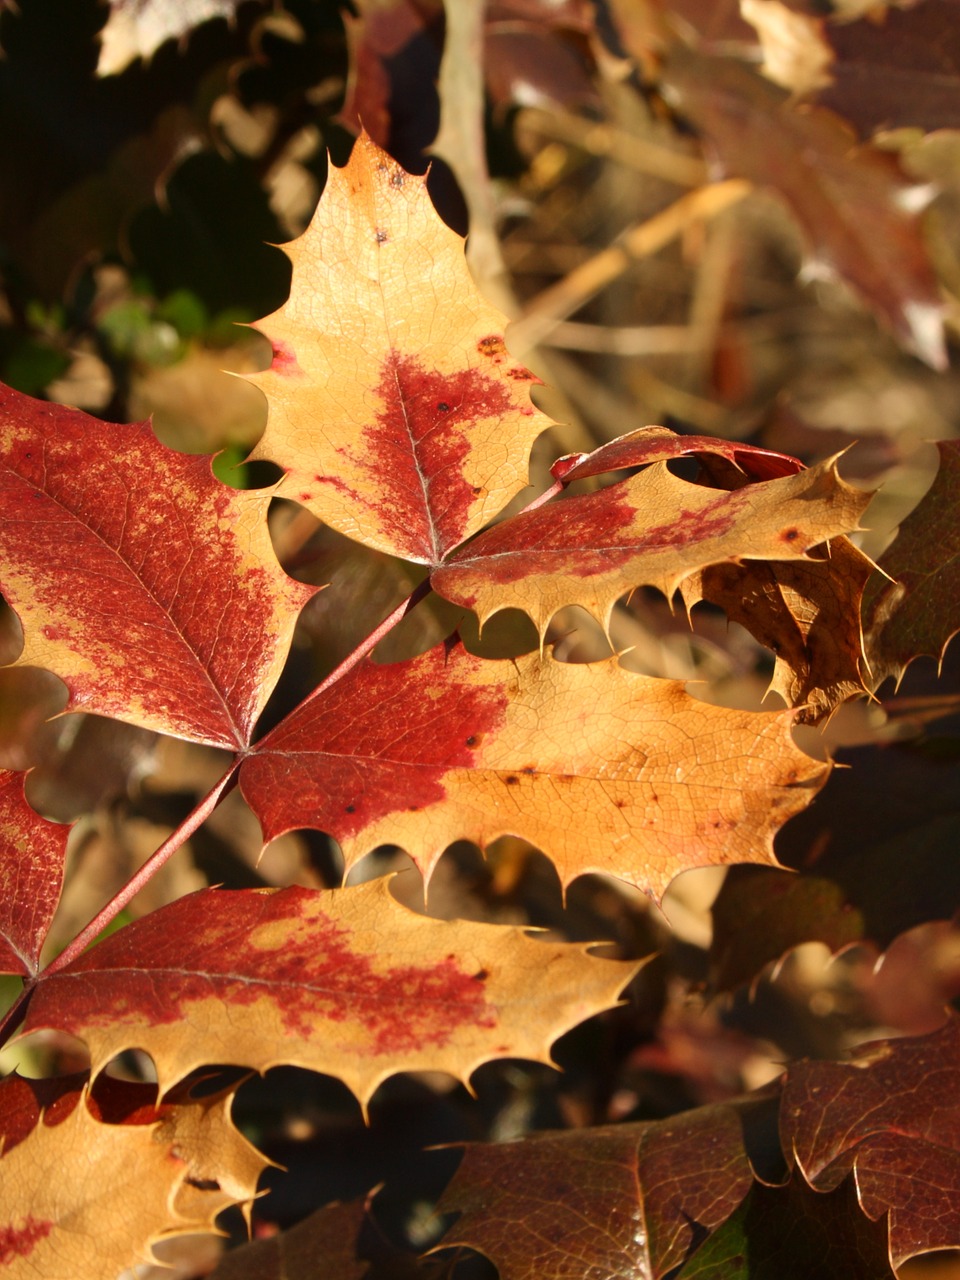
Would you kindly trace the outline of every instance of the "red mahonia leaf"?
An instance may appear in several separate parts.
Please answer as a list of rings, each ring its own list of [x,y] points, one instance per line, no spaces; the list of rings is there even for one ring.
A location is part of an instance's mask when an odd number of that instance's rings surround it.
[[[705,566],[735,559],[803,559],[810,548],[855,527],[869,498],[840,480],[834,463],[733,490],[708,488],[677,478],[660,461],[634,476],[596,492],[545,505],[497,524],[451,555],[432,575],[431,584],[445,598],[475,610],[482,623],[504,608],[517,607],[528,613],[543,636],[554,613],[567,604],[581,604],[606,627],[616,599],[641,584],[657,587],[669,597],[689,575]]]
[[[21,619],[26,640],[18,664],[47,667],[63,680],[69,691],[68,710],[88,710],[203,743],[234,749],[245,746],[283,667],[297,614],[314,591],[285,576],[274,557],[265,516],[273,491],[236,492],[212,476],[209,458],[181,455],[158,442],[148,425],[112,425],[66,407],[39,402],[0,385],[0,488],[6,516],[0,528],[0,588]]]
[[[266,432],[254,455],[275,461],[286,470],[278,492],[304,504],[328,525],[367,545],[407,559],[432,564],[495,516],[527,483],[527,458],[532,442],[550,423],[530,402],[530,384],[538,380],[509,356],[502,337],[506,317],[481,299],[467,271],[461,238],[443,224],[426,195],[424,178],[409,175],[365,135],[358,139],[345,169],[332,169],[314,219],[304,235],[284,247],[294,266],[290,298],[279,311],[259,322],[275,347],[272,368],[251,378],[266,394],[271,407]]]
[[[60,897],[69,827],[48,821],[39,816],[26,801],[23,790],[24,774],[0,770],[0,972],[27,976],[37,972],[41,950]]]
[[[241,765],[240,785],[269,839],[297,827],[321,828],[340,840],[348,867],[380,843],[400,843],[428,878],[441,854],[456,839],[469,839],[483,847],[503,834],[519,835],[540,847],[554,862],[564,886],[588,870],[613,874],[659,896],[676,874],[696,865],[742,861],[772,862],[773,831],[805,805],[825,771],[791,742],[788,716],[727,710],[693,700],[679,683],[630,674],[614,660],[592,664],[560,663],[531,654],[509,662],[478,658],[457,644],[437,647],[409,663],[385,665],[363,664],[289,717]]]
[[[953,1018],[941,1030],[922,1037],[878,1042],[860,1048],[851,1063],[807,1062],[790,1067],[782,1097],[781,1126],[783,1143],[812,1185],[819,1190],[833,1190],[854,1170],[860,1203],[868,1216],[875,1221],[890,1213],[890,1252],[895,1267],[917,1253],[960,1246],[960,1020]]]
[[[444,1070],[465,1081],[482,1062],[499,1057],[527,1057],[548,1061],[550,1043],[573,1025],[611,1005],[639,965],[596,959],[580,945],[539,943],[515,927],[433,920],[399,906],[383,880],[341,890],[204,890],[181,899],[111,936],[39,985],[29,1007],[24,1028],[55,1027],[81,1037],[90,1048],[94,1071],[125,1048],[140,1047],[151,1055],[164,1088],[211,1061],[226,1061],[261,1071],[282,1063],[323,1071],[344,1080],[365,1104],[382,1080],[401,1070]],[[549,965],[550,984],[535,979]]]
[[[658,1280],[681,1263],[692,1245],[704,1232],[713,1230],[736,1209],[753,1184],[753,1174],[744,1149],[741,1119],[734,1106],[703,1107],[665,1121],[541,1135],[516,1143],[468,1146],[463,1162],[437,1208],[442,1212],[460,1211],[461,1216],[445,1237],[442,1246],[469,1245],[494,1261],[503,1280],[551,1280],[595,1274],[641,1280]]]

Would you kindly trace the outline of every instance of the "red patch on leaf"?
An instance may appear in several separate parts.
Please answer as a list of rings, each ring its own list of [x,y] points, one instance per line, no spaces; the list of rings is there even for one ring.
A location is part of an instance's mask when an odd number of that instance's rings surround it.
[[[191,1005],[216,999],[234,1009],[272,1000],[290,1036],[331,1038],[329,1023],[363,1024],[370,1054],[387,1055],[414,1050],[425,1045],[444,1046],[460,1025],[494,1026],[495,1016],[485,1001],[484,976],[462,971],[453,955],[431,965],[393,964],[381,948],[372,955],[352,946],[352,930],[317,908],[321,893],[296,887],[278,891],[203,890],[177,901],[116,934],[82,956],[46,988],[45,995],[56,1002],[58,1026],[114,1025],[118,1012],[136,1010],[136,1020],[153,1026],[191,1018]],[[45,1000],[44,1019],[54,1016]]]
[[[0,1227],[0,1266],[8,1266],[14,1263],[16,1258],[28,1256],[39,1242],[50,1234],[53,1225],[51,1221],[35,1219],[32,1215],[28,1215],[19,1226],[11,1225]]]
[[[289,376],[302,372],[293,349],[286,343],[280,340],[275,340],[272,344],[273,355],[271,367],[272,371],[282,376]]]
[[[451,768],[469,767],[473,759],[472,746],[503,723],[507,697],[498,686],[468,683],[470,674],[484,662],[457,646],[448,651],[441,645],[407,664],[361,664],[323,695],[307,703],[253,749],[241,767],[241,789],[260,819],[267,841],[296,828],[322,829],[341,840],[361,834],[368,826],[393,813],[428,807],[445,799],[444,777]]]

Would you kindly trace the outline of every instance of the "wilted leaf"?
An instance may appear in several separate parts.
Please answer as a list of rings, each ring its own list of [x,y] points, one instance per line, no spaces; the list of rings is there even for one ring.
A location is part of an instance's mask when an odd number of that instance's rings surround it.
[[[814,1275],[821,1280],[895,1280],[887,1249],[886,1223],[872,1221],[860,1211],[852,1179],[825,1195],[812,1190],[797,1176],[786,1187],[769,1187],[755,1184],[741,1206],[702,1244],[676,1276],[676,1280],[807,1280]]]
[[[432,564],[498,513],[527,482],[527,458],[532,442],[550,423],[530,402],[529,388],[536,378],[510,358],[502,338],[506,318],[480,298],[465,265],[462,240],[441,222],[427,196],[424,178],[408,174],[364,135],[358,139],[346,168],[332,169],[314,220],[302,237],[283,247],[293,263],[292,295],[279,311],[259,322],[275,347],[272,368],[251,379],[266,392],[270,408],[266,432],[254,455],[278,462],[286,472],[278,491],[304,504],[323,521],[356,540],[407,559]]]
[[[735,1210],[752,1185],[753,1174],[744,1149],[740,1118],[733,1107],[714,1106],[655,1123],[622,1125],[538,1136],[516,1143],[468,1146],[463,1161],[437,1209],[442,1212],[460,1211],[461,1216],[444,1238],[442,1247],[465,1244],[492,1259],[504,1280],[560,1280],[567,1277],[615,1276],[624,1280],[658,1280],[678,1265],[699,1236],[716,1228]]]
[[[889,579],[877,576],[869,586],[863,614],[867,654],[876,685],[893,674],[898,681],[907,665],[915,658],[926,654],[940,661],[947,644],[960,628],[960,520],[957,515],[960,498],[960,441],[939,441],[940,466],[932,487],[902,524],[894,542],[878,563]]]
[[[782,1101],[781,1126],[784,1144],[814,1188],[832,1191],[854,1170],[861,1207],[873,1221],[890,1212],[890,1252],[896,1268],[912,1255],[936,1249],[960,1247],[960,1023],[954,1018],[939,1031],[922,1037],[876,1042],[859,1049],[850,1063],[802,1062],[789,1068]]]
[[[151,1258],[150,1245],[166,1234],[212,1229],[212,1217],[198,1220],[183,1213],[177,1202],[190,1168],[169,1139],[159,1140],[153,1123],[113,1124],[97,1121],[88,1109],[86,1092],[55,1096],[50,1110],[42,1117],[33,1085],[40,1084],[40,1106],[50,1095],[49,1082],[34,1082],[12,1077],[0,1083],[0,1131],[5,1139],[0,1168],[4,1191],[0,1220],[0,1261],[11,1280],[41,1276],[46,1280],[113,1280],[126,1267]]]
[[[843,536],[828,542],[823,558],[787,561],[732,563],[711,566],[684,582],[682,589],[688,608],[702,598],[723,608],[730,620],[742,624],[758,641],[774,651],[776,660],[770,689],[778,693],[789,707],[802,707],[798,719],[815,724],[847,699],[868,693],[863,677],[864,658],[860,621],[860,606],[864,587],[875,565]]]
[[[631,674],[614,659],[594,664],[559,663],[533,654],[505,662],[484,659],[442,644],[409,664],[364,664],[296,712],[257,747],[241,766],[241,786],[269,840],[299,826],[324,829],[342,844],[347,868],[380,843],[397,843],[408,851],[427,879],[448,844],[466,838],[483,847],[503,834],[518,834],[552,858],[564,886],[590,870],[616,875],[659,897],[676,874],[693,866],[746,861],[773,863],[772,835],[787,818],[806,804],[825,771],[792,743],[789,716],[727,710],[696,701],[678,683]]]
[[[40,953],[60,897],[69,827],[48,821],[38,815],[26,801],[23,789],[24,774],[0,770],[0,972],[28,976],[38,971]]]
[[[899,339],[937,369],[946,365],[939,290],[922,238],[918,214],[929,194],[906,178],[895,157],[868,146],[858,148],[843,121],[822,108],[793,106],[786,93],[744,65],[728,58],[707,58],[676,47],[664,71],[665,91],[702,135],[724,176],[741,177],[778,192],[789,206],[808,239],[815,265],[836,272],[860,294]]]
[[[541,506],[497,524],[451,555],[431,576],[432,585],[445,598],[474,610],[482,623],[504,608],[523,608],[543,635],[553,615],[562,607],[576,603],[589,610],[606,628],[616,600],[636,586],[654,586],[670,598],[686,577],[707,566],[734,559],[802,559],[811,548],[856,526],[869,497],[840,480],[832,461],[809,470],[730,491],[696,485],[672,475],[665,463],[656,463],[636,475],[599,491]]]
[[[0,587],[22,621],[25,639],[18,664],[46,667],[61,678],[69,690],[68,710],[87,710],[203,743],[235,749],[245,745],[282,669],[299,609],[314,592],[284,575],[274,557],[265,516],[273,491],[235,492],[212,476],[209,458],[181,455],[161,445],[147,425],[113,425],[62,406],[40,403],[0,385],[0,485],[6,518],[0,526]]]
[[[443,1070],[465,1081],[480,1064],[496,1057],[527,1057],[548,1062],[550,1043],[576,1023],[610,1006],[639,965],[592,958],[584,946],[535,942],[520,928],[429,919],[398,905],[383,880],[341,890],[201,890],[125,927],[40,984],[27,1011],[26,1031],[47,1025],[71,1032],[88,1043],[95,1071],[123,1049],[136,1046],[151,1054],[164,1089],[210,1061],[235,1063],[261,1072],[280,1064],[298,1065],[337,1076],[365,1103],[384,1079],[403,1070]]]

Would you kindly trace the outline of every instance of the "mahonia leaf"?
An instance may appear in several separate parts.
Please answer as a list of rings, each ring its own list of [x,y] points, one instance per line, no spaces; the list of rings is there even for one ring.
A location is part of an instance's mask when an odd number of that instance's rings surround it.
[[[90,1112],[88,1089],[76,1089],[74,1081],[29,1081],[13,1075],[0,1083],[0,1170],[4,1191],[0,1220],[0,1263],[10,1280],[43,1276],[45,1280],[113,1280],[125,1267],[152,1259],[151,1245],[164,1236],[214,1230],[214,1216],[233,1199],[186,1188],[186,1178],[193,1176],[193,1155],[170,1116],[158,1125],[154,1108],[138,1116],[129,1114],[127,1123],[105,1123]]]
[[[612,471],[648,465],[655,462],[692,455],[704,458],[713,455],[726,459],[745,476],[760,480],[766,480],[794,474],[804,469],[802,463],[792,456],[735,441],[698,435],[681,435],[663,426],[645,426],[608,442],[587,454],[568,455],[557,460],[551,469],[554,478],[569,484],[576,480],[599,475]]]
[[[551,423],[530,403],[530,384],[539,381],[509,356],[502,337],[506,318],[481,298],[467,271],[462,240],[442,222],[429,201],[424,178],[408,174],[363,134],[344,169],[332,168],[314,219],[302,237],[282,247],[293,263],[292,293],[281,309],[258,323],[274,345],[272,368],[251,378],[266,393],[270,408],[266,431],[253,456],[276,461],[286,471],[277,491],[300,502],[331,527],[373,548],[430,565],[496,515],[527,483],[527,458],[532,441]]]
[[[860,606],[865,585],[874,570],[873,562],[843,536],[827,542],[823,558],[787,561],[730,563],[711,566],[684,581],[680,588],[688,609],[701,599],[722,607],[730,620],[742,624],[754,637],[774,652],[776,659],[769,689],[778,693],[790,707],[802,707],[797,719],[815,724],[844,701],[869,692],[864,682],[864,658],[860,619]]]
[[[819,107],[796,108],[783,91],[745,65],[728,58],[706,58],[675,46],[664,72],[665,91],[704,138],[724,176],[741,177],[774,190],[787,202],[812,247],[814,265],[835,272],[854,288],[904,344],[937,369],[946,368],[942,306],[936,280],[921,234],[919,213],[930,192],[907,178],[894,156],[867,145],[856,149],[849,127],[833,113]]]
[[[365,1201],[359,1200],[346,1204],[335,1204],[322,1207],[289,1229],[263,1239],[254,1240],[231,1251],[210,1275],[208,1280],[327,1280],[330,1276],[340,1280],[368,1280],[369,1263],[359,1255],[357,1244],[366,1213]]]
[[[427,880],[448,844],[466,838],[483,847],[505,833],[524,837],[552,858],[564,886],[586,871],[613,874],[659,897],[678,872],[700,865],[752,861],[775,865],[771,836],[789,816],[805,806],[826,770],[792,744],[789,714],[761,714],[715,707],[695,700],[676,682],[630,674],[614,659],[592,664],[560,663],[533,653],[508,662],[478,658],[458,644],[438,646],[407,664],[360,664],[324,694],[304,704],[254,749],[241,766],[240,785],[269,840],[291,829],[314,826],[336,837],[343,849],[347,868],[380,843],[397,843],[407,850]]]
[[[27,802],[23,790],[24,774],[0,769],[0,972],[25,976],[35,974],[39,966],[39,957],[60,897],[69,827],[46,820],[37,814]]]
[[[499,611],[513,606],[528,613],[543,636],[554,613],[568,604],[580,604],[607,627],[616,599],[638,586],[655,586],[670,598],[686,577],[708,565],[735,559],[802,559],[811,548],[854,528],[870,497],[841,480],[831,460],[808,470],[729,491],[690,483],[673,475],[662,461],[602,490],[548,504],[499,523],[453,553],[430,579],[436,591],[453,602],[475,610],[482,624]]]
[[[784,1187],[755,1184],[741,1206],[697,1249],[684,1267],[677,1273],[674,1280],[807,1280],[814,1275],[819,1280],[896,1280],[888,1255],[886,1223],[872,1221],[859,1208],[853,1179],[849,1179],[829,1193],[814,1192],[801,1178],[795,1177]]]
[[[682,1262],[694,1242],[728,1218],[751,1188],[754,1175],[744,1149],[740,1114],[733,1106],[717,1105],[659,1122],[600,1127],[588,1130],[538,1135],[520,1142],[468,1146],[458,1171],[437,1207],[440,1212],[460,1211],[461,1216],[443,1239],[442,1248],[463,1244],[484,1254],[497,1266],[502,1280],[553,1280],[597,1274],[632,1280],[658,1280]]]
[[[209,457],[181,455],[158,442],[148,424],[114,425],[62,406],[40,402],[0,385],[0,486],[6,518],[0,526],[0,588],[24,625],[24,647],[17,664],[47,667],[63,680],[69,692],[68,710],[87,710],[202,743],[234,749],[245,746],[283,667],[297,615],[314,590],[285,576],[274,555],[266,522],[272,491],[238,492],[221,483],[211,472]]]
[[[899,680],[912,659],[926,654],[940,661],[951,638],[960,630],[960,521],[957,516],[960,493],[960,440],[938,442],[941,463],[933,485],[901,525],[894,542],[878,563],[887,578],[876,577],[869,585],[864,610],[864,628],[867,654],[873,678],[878,685],[891,674]]]
[[[259,1071],[284,1063],[337,1075],[365,1104],[382,1080],[400,1071],[443,1070],[464,1081],[485,1060],[520,1056],[548,1062],[551,1042],[578,1022],[617,1003],[618,994],[640,965],[593,958],[582,945],[540,943],[516,927],[434,920],[401,907],[382,880],[340,890],[200,890],[119,931],[38,986],[27,1012],[25,1031],[51,1026],[75,1034],[88,1044],[95,1072],[124,1048],[139,1047],[151,1054],[164,1089],[210,1061],[227,1061]],[[539,980],[549,967],[551,983]]]
[[[781,1104],[781,1131],[784,1144],[811,1185],[820,1190],[833,1190],[853,1171],[860,1202],[868,1217],[876,1221],[889,1212],[890,1252],[895,1268],[918,1253],[960,1246],[960,1019],[954,1016],[941,1030],[919,1037],[877,1042],[859,1047],[850,1063],[804,1062],[789,1067]]]

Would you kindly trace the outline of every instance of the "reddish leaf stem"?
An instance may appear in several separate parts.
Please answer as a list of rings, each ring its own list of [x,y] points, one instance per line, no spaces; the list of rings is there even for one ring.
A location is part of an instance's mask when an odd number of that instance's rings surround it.
[[[139,869],[123,887],[39,976],[44,977],[63,969],[84,951],[87,945],[92,942],[200,826],[235,785],[239,761],[235,760],[220,780],[203,798],[184,821]]]

